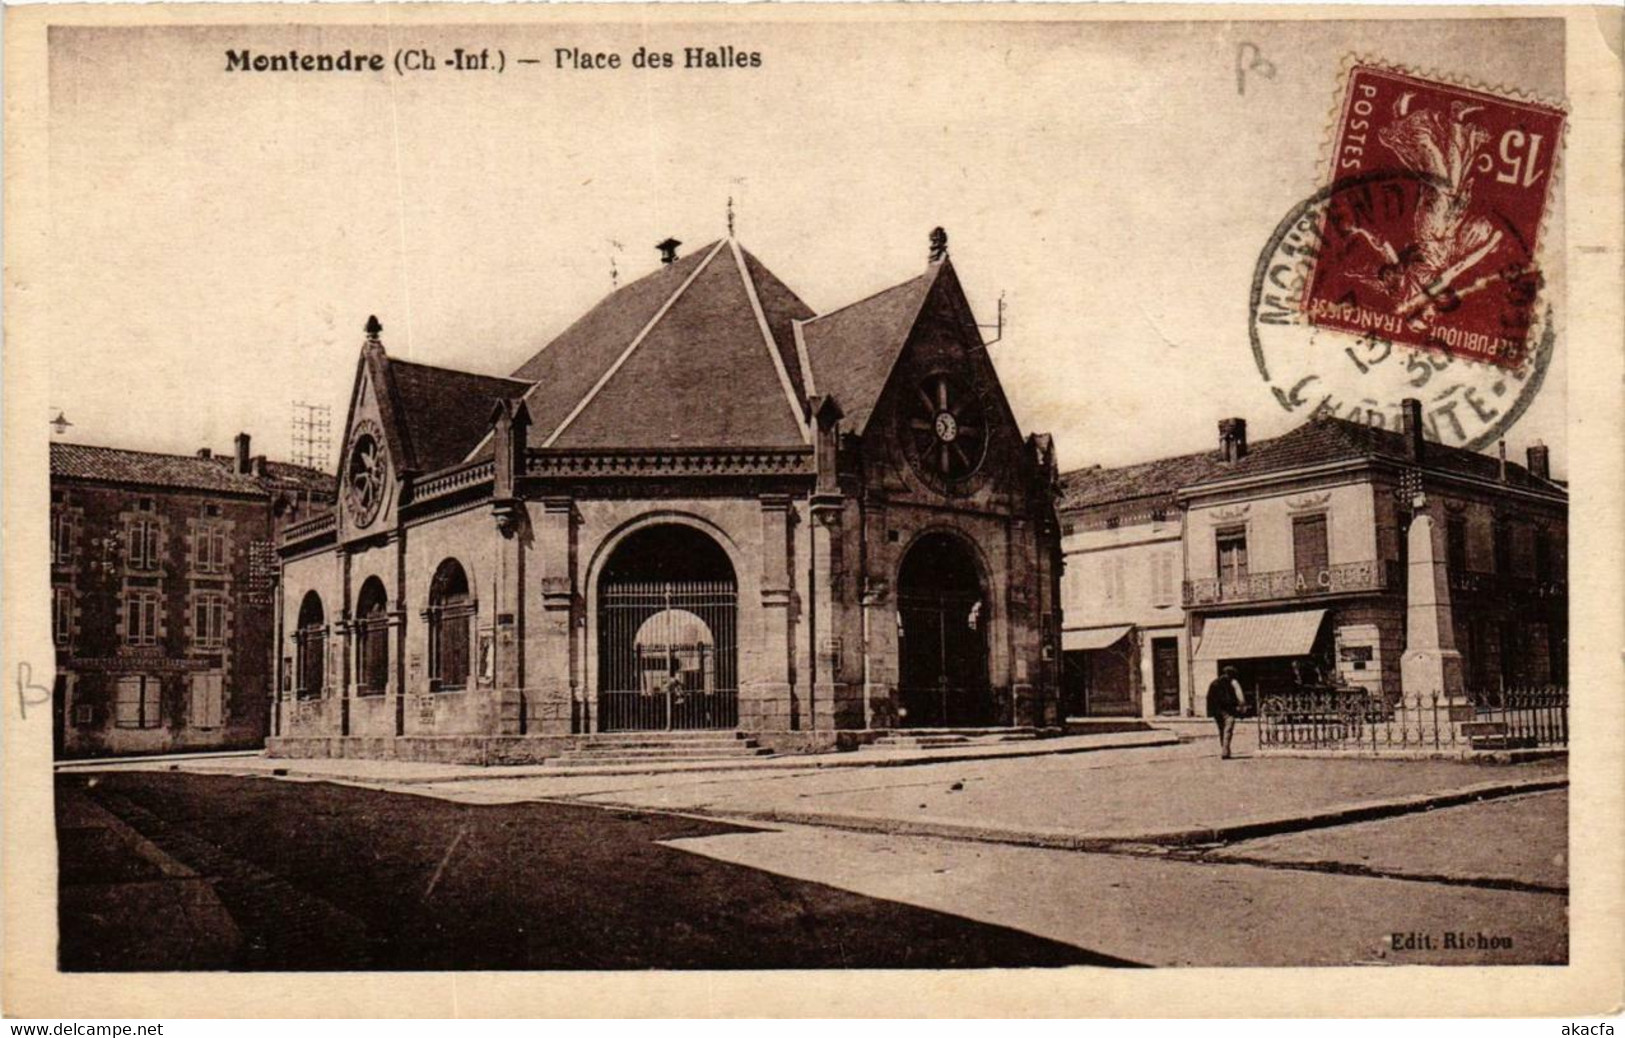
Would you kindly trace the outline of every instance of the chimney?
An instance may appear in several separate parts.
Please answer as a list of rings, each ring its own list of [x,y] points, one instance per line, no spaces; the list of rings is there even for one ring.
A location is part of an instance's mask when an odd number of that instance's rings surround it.
[[[212,458],[212,452],[211,448],[203,447],[196,452],[196,456],[201,459],[208,459]]]
[[[1401,428],[1404,440],[1406,459],[1419,464],[1423,459],[1424,443],[1421,401],[1416,398],[1405,398],[1402,402]]]
[[[671,265],[677,260],[677,248],[683,243],[673,238],[667,238],[655,246],[661,252],[661,261],[663,265]]]
[[[266,457],[262,455],[258,455],[251,458],[250,466],[252,474],[257,477],[262,478],[266,475]]]
[[[1508,476],[1506,442],[1503,438],[1498,441],[1498,477],[1499,481],[1505,483]]]
[[[1219,421],[1218,425],[1221,451],[1226,462],[1235,462],[1241,460],[1247,454],[1246,420],[1242,418],[1230,417]]]
[[[1544,481],[1550,481],[1550,457],[1549,448],[1538,440],[1527,449],[1527,467],[1531,476]]]
[[[235,436],[235,470],[237,474],[248,474],[250,470],[250,436],[245,432],[241,432]]]

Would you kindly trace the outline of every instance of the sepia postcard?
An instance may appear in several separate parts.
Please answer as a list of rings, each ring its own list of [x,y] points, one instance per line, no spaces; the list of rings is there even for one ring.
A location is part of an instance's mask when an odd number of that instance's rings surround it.
[[[1603,7],[568,4],[56,5],[8,8],[5,28],[4,1013],[31,1017],[739,1016],[1543,1016],[1616,1013],[1625,998],[1623,505],[1622,10]]]

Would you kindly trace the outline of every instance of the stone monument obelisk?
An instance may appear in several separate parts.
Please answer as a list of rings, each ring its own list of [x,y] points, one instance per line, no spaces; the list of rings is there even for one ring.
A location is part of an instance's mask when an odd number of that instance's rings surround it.
[[[1408,533],[1407,602],[1406,645],[1401,661],[1401,688],[1406,696],[1430,696],[1436,692],[1453,706],[1466,704],[1462,657],[1456,647],[1446,559],[1441,557],[1435,543],[1435,522],[1426,509],[1425,498],[1418,494],[1415,514]]]

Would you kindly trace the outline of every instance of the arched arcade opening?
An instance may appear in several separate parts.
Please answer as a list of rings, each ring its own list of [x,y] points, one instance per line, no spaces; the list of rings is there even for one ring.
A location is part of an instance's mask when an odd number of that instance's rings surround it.
[[[738,725],[737,578],[727,553],[704,531],[671,522],[634,531],[614,549],[599,579],[597,629],[598,673],[597,710],[599,731],[729,729]]]
[[[899,724],[908,727],[955,727],[988,726],[995,722],[988,667],[988,598],[972,547],[958,537],[941,531],[926,534],[911,546],[900,567],[898,582],[900,684]]]

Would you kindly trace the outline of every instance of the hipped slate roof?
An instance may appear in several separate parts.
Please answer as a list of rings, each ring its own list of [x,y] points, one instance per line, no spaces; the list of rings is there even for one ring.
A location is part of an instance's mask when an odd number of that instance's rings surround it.
[[[527,382],[389,359],[389,374],[401,408],[401,417],[415,466],[422,472],[431,472],[457,464],[487,435],[496,401],[519,397],[531,387]]]
[[[870,297],[801,324],[800,331],[817,393],[833,397],[843,412],[845,429],[862,435],[891,373],[932,289],[943,271],[951,269],[947,261],[932,264],[924,274]]]
[[[812,316],[812,310],[731,239],[711,244],[610,294],[513,373],[515,379],[535,383],[524,398],[532,421],[530,444],[561,448],[659,448],[703,446],[806,446],[806,392],[792,329],[793,322]]]
[[[334,477],[316,470],[280,462],[267,462],[265,477],[235,472],[235,459],[228,455],[205,457],[156,453],[69,443],[51,443],[49,452],[52,477],[253,496],[263,496],[277,488],[333,495]]]
[[[1256,441],[1241,460],[1228,464],[1219,449],[1109,469],[1092,468],[1073,471],[1062,475],[1062,511],[1149,497],[1171,495],[1180,489],[1233,479],[1276,473],[1326,463],[1366,459],[1409,465],[1402,433],[1328,416],[1314,418],[1278,437]],[[1500,459],[1466,449],[1429,442],[1423,448],[1423,468],[1468,476],[1498,482]],[[1567,494],[1563,485],[1533,477],[1524,466],[1507,461],[1507,486]]]

